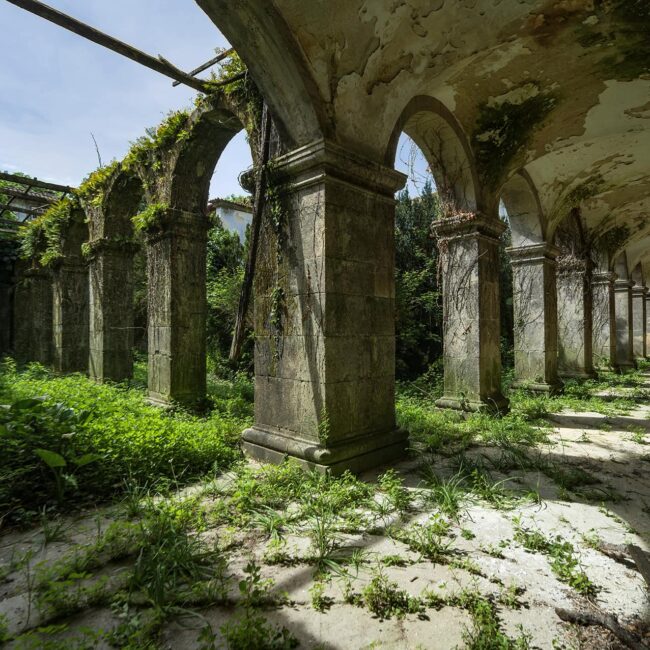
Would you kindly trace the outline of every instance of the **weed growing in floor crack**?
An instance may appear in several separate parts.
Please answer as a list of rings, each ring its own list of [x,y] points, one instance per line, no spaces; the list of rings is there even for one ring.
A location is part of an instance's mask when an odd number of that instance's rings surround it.
[[[449,538],[451,524],[437,513],[427,522],[423,524],[417,523],[407,528],[398,530],[394,534],[396,539],[404,543],[412,550],[433,562],[446,562],[453,551],[451,547],[453,540]]]
[[[408,614],[424,614],[424,605],[419,598],[411,596],[394,582],[391,582],[379,568],[368,585],[363,590],[361,596],[362,602],[371,612],[382,620],[394,618],[402,619]]]
[[[526,549],[530,551],[543,553],[549,557],[551,569],[558,579],[572,587],[579,593],[588,598],[592,598],[599,592],[599,588],[593,583],[589,579],[582,569],[572,544],[558,535],[552,538],[547,538],[539,531],[532,530],[522,526],[520,518],[515,518],[513,522],[515,526],[515,532],[514,539]]]
[[[324,582],[320,581],[316,581],[310,588],[309,591],[311,599],[311,605],[314,610],[322,613],[326,611],[334,604],[334,600],[330,597],[325,595],[326,586]]]
[[[297,647],[299,642],[286,627],[281,628],[270,625],[257,608],[274,601],[269,591],[273,583],[261,578],[260,569],[252,560],[244,569],[245,578],[239,582],[241,601],[239,606],[240,614],[226,623],[220,628],[229,650],[284,650]]]

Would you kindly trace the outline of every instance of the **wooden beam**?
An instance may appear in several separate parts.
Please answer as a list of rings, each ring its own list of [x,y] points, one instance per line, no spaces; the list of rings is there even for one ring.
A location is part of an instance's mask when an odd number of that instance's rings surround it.
[[[171,78],[200,92],[206,92],[205,82],[198,80],[182,71],[160,56],[156,58],[102,32],[55,9],[37,0],[7,0],[12,4],[32,13],[89,40],[120,54],[136,62]]]
[[[52,204],[58,201],[58,197],[52,197],[29,193],[25,191],[16,190],[12,188],[0,186],[0,193],[17,199],[39,204]]]
[[[0,211],[8,211],[16,213],[25,214],[31,216],[39,216],[43,214],[46,210],[38,210],[26,208],[19,207],[14,205],[9,205],[4,203],[0,203]]]
[[[267,165],[270,153],[271,119],[266,101],[263,106],[261,124],[262,136],[260,146],[260,157],[255,176],[255,187],[249,251],[235,325],[229,356],[229,360],[232,364],[237,361],[240,355],[245,327],[245,321],[251,297],[257,257],[257,252],[266,198],[267,176]]]
[[[71,193],[74,189],[70,187],[38,180],[37,178],[32,178],[4,172],[0,172],[0,180],[26,185],[30,185],[39,188],[52,190],[64,193]]]
[[[223,52],[222,52],[212,59],[208,61],[200,66],[189,72],[189,75],[193,77],[223,60],[229,56],[234,53],[234,48],[230,48]],[[172,85],[174,87],[181,85],[180,81],[174,81]]]

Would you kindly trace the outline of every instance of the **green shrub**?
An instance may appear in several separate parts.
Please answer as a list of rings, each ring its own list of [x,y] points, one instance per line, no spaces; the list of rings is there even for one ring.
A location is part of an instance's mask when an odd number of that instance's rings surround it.
[[[231,465],[239,456],[237,445],[239,434],[250,421],[250,382],[240,377],[230,384],[220,382],[214,401],[214,409],[209,416],[199,417],[179,410],[167,412],[146,403],[143,391],[119,385],[99,385],[80,375],[55,377],[40,365],[32,365],[20,373],[9,364],[5,364],[0,373],[0,412],[0,516],[16,521],[31,517],[43,506],[64,499],[81,503],[110,498],[127,482],[147,483],[160,478],[183,483],[197,478],[212,470],[221,470]],[[71,476],[56,476],[55,456],[39,454],[37,450],[51,452],[65,459],[65,465],[59,464],[58,473]]]

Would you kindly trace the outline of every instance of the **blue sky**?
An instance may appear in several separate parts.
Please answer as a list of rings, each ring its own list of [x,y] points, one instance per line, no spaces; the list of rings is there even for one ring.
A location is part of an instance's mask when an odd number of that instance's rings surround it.
[[[196,92],[183,86],[172,88],[171,80],[33,15],[6,2],[0,2],[0,161],[0,170],[23,172],[46,180],[75,185],[99,165],[91,134],[95,136],[104,163],[125,156],[131,142],[144,133],[145,128],[159,123],[168,111],[190,105]],[[227,46],[226,40],[193,0],[48,0],[48,4],[153,55],[160,54],[182,69],[189,70],[214,56],[214,48]],[[252,163],[244,137],[241,133],[230,144],[219,161],[211,187],[211,197],[243,193],[237,182],[237,175]],[[398,153],[398,168],[406,172],[405,164]],[[425,166],[421,160],[417,167],[422,170]]]

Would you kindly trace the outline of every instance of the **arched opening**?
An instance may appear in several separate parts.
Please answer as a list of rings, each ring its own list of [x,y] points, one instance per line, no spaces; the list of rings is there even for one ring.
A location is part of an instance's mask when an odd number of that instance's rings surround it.
[[[444,381],[443,395],[437,402],[439,406],[473,410],[488,408],[499,410],[507,408],[507,402],[501,393],[499,255],[500,239],[505,227],[496,214],[489,213],[490,202],[482,194],[468,140],[455,117],[440,101],[432,97],[420,96],[408,102],[393,132],[385,157],[386,164],[395,164],[400,138],[404,132],[418,146],[427,162],[435,185],[437,208],[433,226],[438,252],[437,276],[441,278]]]

